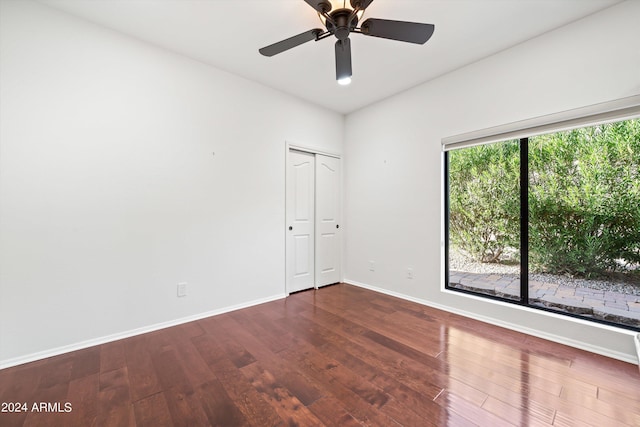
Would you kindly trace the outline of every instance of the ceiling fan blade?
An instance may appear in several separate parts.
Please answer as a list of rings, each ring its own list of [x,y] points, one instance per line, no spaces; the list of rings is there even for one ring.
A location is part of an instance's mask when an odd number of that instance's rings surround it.
[[[330,1],[326,0],[304,0],[304,1],[321,14],[327,12],[327,13],[331,11],[332,7]]]
[[[367,8],[373,1],[374,0],[351,0],[350,2],[352,7],[354,8],[359,7],[360,10],[363,10]]]
[[[336,63],[336,80],[340,81],[341,80],[349,78],[352,76],[351,49],[350,43],[350,39],[346,38],[345,40],[338,40],[335,45]]]
[[[419,44],[423,44],[430,39],[434,31],[435,26],[431,24],[417,23],[370,18],[364,21],[361,26],[362,34],[370,36],[383,38]]]
[[[281,41],[265,47],[258,49],[260,53],[265,56],[270,57],[280,53],[312,40],[315,40],[320,33],[324,32],[320,29],[313,29]]]

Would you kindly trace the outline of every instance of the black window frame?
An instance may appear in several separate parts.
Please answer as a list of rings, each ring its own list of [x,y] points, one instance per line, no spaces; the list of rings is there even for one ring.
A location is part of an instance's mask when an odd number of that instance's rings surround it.
[[[518,306],[529,307],[537,310],[561,315],[569,317],[629,330],[640,333],[640,328],[632,326],[558,310],[529,302],[529,177],[529,137],[519,138],[520,174],[520,283],[520,300],[502,297],[450,286],[450,268],[449,264],[450,228],[449,224],[450,216],[450,189],[449,166],[449,151],[444,151],[444,194],[445,198],[444,202],[445,220],[444,228],[445,234],[445,245],[444,249],[445,263],[445,289],[451,291],[475,296],[491,300],[504,302]]]

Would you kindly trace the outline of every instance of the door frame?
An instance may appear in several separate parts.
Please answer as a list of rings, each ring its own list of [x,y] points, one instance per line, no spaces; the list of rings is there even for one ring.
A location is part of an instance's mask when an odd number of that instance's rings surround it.
[[[342,160],[342,155],[333,152],[329,152],[315,147],[303,145],[285,140],[285,179],[284,183],[285,201],[284,207],[285,211],[283,228],[284,242],[284,261],[285,285],[285,295],[289,296],[290,280],[287,273],[287,208],[288,199],[287,190],[287,184],[289,177],[289,154],[291,150],[299,151],[315,155],[322,155],[335,158]],[[344,252],[344,239],[342,239],[342,243],[340,261],[340,281],[343,281],[342,255]],[[343,198],[343,178],[344,174],[341,171],[340,180],[341,198]],[[341,200],[340,207],[340,213],[341,223],[345,223],[342,221],[343,213],[343,209],[344,205],[343,200]],[[314,279],[314,289],[319,289],[316,284]]]

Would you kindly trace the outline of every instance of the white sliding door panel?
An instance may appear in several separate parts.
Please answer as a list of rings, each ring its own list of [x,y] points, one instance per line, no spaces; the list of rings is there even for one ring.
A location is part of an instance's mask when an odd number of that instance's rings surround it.
[[[286,246],[286,291],[289,293],[315,287],[314,265],[315,261],[315,155],[292,150],[288,154],[286,204],[287,237]]]
[[[341,232],[340,225],[341,203],[340,187],[341,183],[340,170],[340,158],[296,150],[291,148],[287,153],[286,198],[286,292],[290,293],[336,283],[341,280]]]
[[[312,261],[313,255],[310,249],[314,249],[311,243],[312,236],[298,234],[293,236],[294,242],[294,278],[298,278],[307,276],[311,277],[310,271],[313,271],[313,267],[309,262]],[[312,282],[309,287],[313,286]]]
[[[341,259],[341,240],[340,219],[341,208],[340,197],[340,159],[317,154],[316,159],[316,223],[315,286],[318,287],[339,282],[341,277],[340,263]]]

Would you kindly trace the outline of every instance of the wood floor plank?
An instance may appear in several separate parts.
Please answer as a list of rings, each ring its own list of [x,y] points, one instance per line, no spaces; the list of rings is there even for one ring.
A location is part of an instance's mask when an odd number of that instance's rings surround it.
[[[489,373],[487,380],[516,389],[520,389],[524,387],[537,388],[558,396],[563,388],[570,385],[566,382],[562,383],[551,381],[548,376],[540,376],[534,375],[530,372],[526,375],[521,375],[523,366],[517,367],[504,364],[492,359],[489,355],[481,354],[477,354],[472,351],[464,351],[458,350],[452,351],[447,351],[442,357],[446,359],[449,364],[463,366],[470,370],[480,373]],[[572,386],[577,387],[588,386],[576,382],[572,382]],[[597,389],[590,390],[595,396]]]
[[[250,424],[255,426],[266,425],[278,426],[285,425],[283,421],[272,407],[264,399],[256,389],[252,387],[251,383],[240,371],[230,359],[222,359],[214,365],[213,369],[224,389],[229,396],[235,403],[245,418]]]
[[[95,426],[97,419],[98,403],[99,381],[99,375],[97,372],[90,375],[83,375],[76,379],[73,379],[69,384],[68,394],[66,399],[72,406],[72,410],[65,417],[65,421],[66,425],[74,425]],[[92,370],[99,368],[99,360],[95,360],[95,355],[92,351],[90,365]],[[82,374],[84,374],[88,369],[83,362]]]
[[[225,390],[222,384],[216,379],[200,385],[197,390],[196,393],[209,422],[213,426],[237,426],[241,427],[250,425],[245,416]]]
[[[435,369],[441,369],[441,363],[433,357],[428,357],[428,355],[412,348],[392,338],[376,332],[366,325],[361,323],[353,322],[351,316],[341,316],[333,311],[327,311],[322,308],[314,306],[307,306],[313,309],[309,312],[301,312],[301,315],[306,317],[316,323],[321,324],[329,322],[333,323],[332,327],[337,328],[343,336],[365,347],[370,348],[372,340],[376,344],[375,351],[381,351],[389,350],[393,351],[396,355],[403,352],[412,356],[411,358],[432,369],[434,364],[438,365]],[[380,342],[375,342],[378,338],[380,338]],[[317,344],[323,345],[324,341]]]
[[[426,418],[419,415],[415,412],[407,409],[408,408],[395,400],[391,399],[384,404],[381,408],[381,411],[390,417],[393,421],[399,425],[404,426],[438,427],[438,424],[434,423],[433,418]]]
[[[229,327],[233,329],[236,325],[230,315],[227,314],[217,317],[214,322],[205,323],[205,329],[210,328],[213,324],[213,330],[216,331],[217,344],[224,350],[226,358],[232,361],[233,364],[238,368],[240,368],[256,361],[255,357],[239,342],[230,334],[219,333],[217,331],[224,332],[225,325],[231,324]]]
[[[277,325],[274,321],[262,312],[258,312],[250,315],[243,312],[234,312],[232,317],[258,339],[263,342],[266,347],[273,353],[277,353],[289,347],[293,342],[294,337],[290,331]]]
[[[129,385],[127,368],[126,366],[119,369],[109,370],[100,374],[97,407],[97,426],[120,426],[135,425],[135,415],[133,411],[133,406],[131,402],[131,395],[129,389]]]
[[[39,368],[35,368],[40,372],[39,378],[38,391],[62,384],[68,384],[71,379],[71,374],[74,358],[74,353],[63,355],[60,357],[55,357],[48,360],[46,364]]]
[[[608,388],[600,387],[598,391],[598,400],[608,403],[617,407],[622,411],[630,411],[635,414],[640,414],[640,399],[638,399],[633,395],[629,395],[625,393],[620,393],[609,390]]]
[[[572,362],[571,368],[567,375],[570,378],[596,386],[600,389],[605,389],[623,395],[633,394],[638,391],[636,385],[627,380],[636,376],[638,372],[637,365],[628,364],[611,363],[612,359],[597,355],[592,359],[585,360],[581,355]]]
[[[24,422],[24,426],[38,426],[42,425],[59,426],[64,426],[68,417],[68,413],[64,412],[60,413],[58,407],[68,402],[74,404],[75,397],[67,395],[71,390],[77,390],[78,380],[71,380],[71,374],[75,353],[58,358],[51,358],[39,369],[40,375],[38,386],[27,401],[32,408]],[[87,382],[80,381],[81,385]]]
[[[0,412],[0,425],[9,427],[16,426],[22,426],[29,414],[29,410],[34,398],[41,376],[45,373],[44,361],[32,363],[10,369],[2,370],[5,383],[3,383],[3,393],[0,397],[0,402],[4,402],[8,404],[26,404],[28,410],[24,412],[21,408],[19,412],[14,409],[9,408],[7,412]]]
[[[333,427],[360,427],[363,425],[345,410],[340,401],[331,396],[319,399],[309,406],[309,410],[321,421],[323,425]]]
[[[355,412],[365,403],[380,409],[384,413],[394,422],[402,424],[414,425],[417,421],[419,425],[430,425],[430,421],[433,417],[434,412],[412,411],[411,407],[412,399],[406,399],[408,394],[417,397],[414,391],[388,378],[377,381],[383,374],[378,373],[370,376],[359,368],[366,368],[366,364],[358,364],[355,359],[349,359],[349,367],[342,364],[334,358],[341,355],[341,351],[329,351],[315,352],[312,343],[301,342],[298,349],[293,348],[289,350],[298,355],[303,366],[310,368],[309,372],[317,372],[325,369],[329,376],[347,390],[342,390],[344,401],[354,405],[348,409]],[[420,401],[422,408],[429,406],[424,401],[429,397],[422,395],[422,399],[416,398],[416,402]],[[303,322],[296,322],[297,327],[304,329],[311,328]],[[403,398],[403,405],[392,399],[394,395]],[[367,422],[367,418],[358,416],[354,414],[361,422]],[[331,354],[333,358],[324,357],[322,353]],[[360,402],[352,396],[349,391],[358,397]],[[327,350],[326,343],[322,349]],[[383,419],[382,422],[390,422]],[[312,361],[317,358],[317,362]]]
[[[226,357],[224,351],[213,336],[208,334],[192,338],[191,341],[205,363],[210,367]]]
[[[477,406],[470,402],[445,390],[435,401],[447,410],[452,411],[467,419],[468,422],[480,426],[511,427],[519,425],[517,420],[510,422],[482,408]]]
[[[72,368],[70,376],[72,380],[99,373],[100,369],[100,346],[95,346],[86,349],[80,350],[74,353]]]
[[[287,426],[291,425],[344,426],[548,426],[640,426],[640,376],[636,366],[385,295],[349,285],[341,284],[295,294],[283,299],[10,368],[0,371],[0,401],[27,402],[30,410],[23,413],[0,413],[0,427],[44,426],[51,427],[102,426]],[[72,405],[73,412],[59,411],[66,402]],[[34,402],[50,410],[31,411]]]
[[[384,426],[397,424],[394,420],[387,415],[379,411],[375,410],[375,406],[370,403],[363,394],[369,392],[369,387],[354,391],[350,389],[340,381],[340,376],[333,375],[331,371],[338,366],[336,362],[314,350],[313,347],[302,344],[299,349],[290,348],[283,352],[295,367],[301,370],[309,377],[314,379],[319,386],[328,391],[333,395],[356,420],[366,425],[379,425]],[[374,390],[372,397],[376,394]]]
[[[424,387],[413,387],[409,384],[404,383],[398,379],[391,376],[382,371],[377,370],[371,365],[349,353],[339,351],[339,347],[333,346],[324,347],[338,362],[361,378],[376,386],[382,390],[394,400],[401,403],[405,411],[411,411],[422,417],[429,418],[433,416],[433,407],[428,403],[429,399],[433,400],[438,394],[442,392],[441,388],[434,386],[430,383],[428,378],[423,378],[421,383]]]
[[[573,417],[561,411],[558,411],[555,417],[553,425],[557,427],[598,427],[600,425],[580,420],[577,420]]]
[[[167,331],[168,334],[175,343],[175,354],[182,366],[190,384],[194,387],[215,379],[215,376],[191,339],[203,337],[204,332],[198,323],[198,328],[192,328],[186,331],[178,328],[169,328]],[[201,334],[197,334],[197,331],[201,331]]]
[[[173,426],[178,427],[184,427],[199,426],[206,427],[211,425],[207,415],[195,391],[191,389],[185,390],[184,386],[181,385],[167,389],[163,392],[171,417]]]
[[[185,392],[193,390],[190,382],[184,371],[188,369],[185,365],[184,370],[182,364],[177,357],[176,352],[172,349],[167,349],[167,350],[152,354],[150,358],[155,369],[156,377],[162,390],[168,390],[172,388],[179,388]]]
[[[583,407],[588,412],[593,411],[599,415],[603,415],[622,425],[635,426],[640,426],[640,412],[625,410],[620,406],[611,404],[600,400],[596,397],[567,388],[562,390],[561,398],[567,402]]]
[[[548,402],[559,402],[559,396],[537,389],[529,389],[518,385],[516,381],[506,385],[497,384],[487,379],[485,373],[476,374],[476,371],[466,369],[462,367],[457,366],[450,369],[449,373],[455,380],[481,392],[488,396],[492,396],[500,400],[513,406],[517,406],[522,402],[523,398],[528,401],[532,401],[543,406]],[[550,408],[554,405],[548,405]],[[461,396],[466,398],[466,396],[458,395]]]
[[[429,344],[428,340],[423,341],[415,339],[416,335],[415,331],[411,331],[392,323],[385,316],[384,321],[376,322],[370,322],[372,315],[364,310],[355,310],[350,306],[342,306],[334,300],[329,300],[325,301],[316,301],[315,305],[335,314],[346,314],[351,321],[367,328],[373,334],[384,336],[414,350],[415,352],[434,357],[439,353],[440,349]]]
[[[5,390],[10,387],[11,383],[11,376],[13,376],[13,371],[12,371],[8,369],[0,369],[0,399],[4,396]]]
[[[433,419],[435,405],[428,404],[428,399],[434,399],[443,389],[430,384],[426,377],[420,378],[420,386],[416,387],[420,391],[369,364],[362,356],[367,354],[362,347],[356,348],[354,352],[350,353],[351,344],[326,328],[320,328],[317,324],[314,332],[323,336],[327,342],[321,348],[326,354],[331,354],[333,358],[343,366],[353,372],[358,378],[363,379],[378,387],[391,397],[402,404],[398,405],[394,402],[389,405],[385,403],[385,408],[397,415],[403,412],[403,417],[410,420],[411,412],[427,420]],[[295,324],[303,329],[308,320],[300,318]],[[311,328],[308,324],[305,328]]]
[[[100,372],[102,373],[121,369],[127,366],[123,341],[117,341],[104,344],[100,346]]]
[[[313,413],[284,386],[277,381],[273,374],[261,367],[259,363],[255,362],[240,369],[253,386],[274,409],[280,417],[287,425],[312,426],[322,423]]]
[[[445,390],[449,393],[455,394],[456,395],[477,406],[481,407],[489,396],[489,395],[473,387],[468,385],[461,381],[454,378],[450,378],[448,382],[447,388]]]
[[[419,363],[412,359],[399,357],[400,355],[394,351],[382,346],[376,347],[371,347],[371,341],[363,337],[366,329],[343,319],[338,322],[335,315],[317,310],[313,318],[315,323],[324,327],[315,329],[315,333],[326,333],[331,330],[331,340],[341,351],[333,353],[340,355],[344,353],[345,357],[351,356],[366,360],[366,364],[371,366],[374,373],[383,373],[403,384],[417,391],[424,396],[437,396],[448,380],[441,370],[437,370]],[[307,320],[300,318],[295,324],[302,324]],[[330,348],[326,343],[322,348]]]
[[[14,412],[12,409],[12,412],[4,413],[0,413],[0,424],[4,427],[17,427],[24,426],[26,418],[29,414],[28,412]]]
[[[322,390],[310,379],[291,367],[289,363],[284,363],[274,356],[273,358],[261,359],[259,363],[271,372],[286,389],[306,407],[327,394]]]
[[[527,401],[522,402],[523,404],[517,407],[512,406],[493,397],[489,396],[485,401],[481,407],[486,410],[512,423],[515,421],[517,425],[533,425],[548,426],[552,425],[555,415],[555,410],[537,405],[531,405],[531,402]]]
[[[185,340],[188,339],[203,335],[205,332],[200,323],[198,322],[187,322],[189,323],[184,323],[171,328],[171,330],[174,334],[170,335],[174,338],[178,336],[184,337]]]
[[[226,318],[219,326],[218,332],[228,339],[232,336],[257,358],[261,366],[277,376],[279,382],[286,387],[289,392],[298,399],[306,406],[324,396],[324,393],[307,378],[298,371],[294,369],[271,350],[268,344],[269,336],[261,334],[261,330],[251,323],[250,318],[242,316],[234,316]]]
[[[134,402],[162,391],[152,361],[147,342],[148,337],[144,335],[126,339],[124,342],[125,354],[128,369],[129,383],[131,395]]]
[[[136,401],[133,405],[134,407],[136,423],[137,427],[169,427],[173,426],[173,422],[164,393],[159,392]]]

